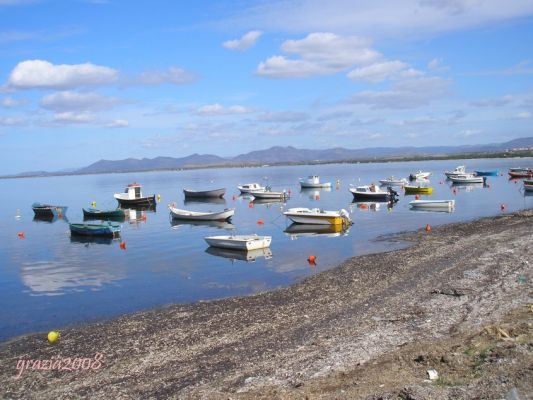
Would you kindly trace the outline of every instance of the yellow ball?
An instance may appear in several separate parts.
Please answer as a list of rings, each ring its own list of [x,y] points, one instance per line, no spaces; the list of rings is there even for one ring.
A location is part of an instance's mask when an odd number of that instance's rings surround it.
[[[57,331],[50,331],[48,334],[48,339],[49,343],[53,344],[54,343],[58,341],[60,337],[60,333]]]

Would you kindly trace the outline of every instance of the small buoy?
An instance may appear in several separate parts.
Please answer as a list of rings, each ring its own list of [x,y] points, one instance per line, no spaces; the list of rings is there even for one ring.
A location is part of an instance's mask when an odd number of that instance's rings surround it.
[[[157,201],[160,202],[161,200],[161,196],[159,193],[157,196]]]
[[[48,341],[51,345],[52,344],[58,341],[60,337],[60,332],[56,331],[50,331],[47,336]]]
[[[249,208],[253,208],[254,207],[254,203],[253,202],[249,202],[248,207]]]
[[[258,219],[260,220],[257,220],[257,224],[260,225],[264,225],[264,221],[262,219]]]
[[[120,249],[125,250],[126,248],[126,244],[123,240],[121,243],[120,241]]]
[[[457,191],[454,187],[453,192],[453,194],[457,194]]]
[[[362,209],[368,209],[368,205],[366,204],[361,204],[360,207]]]
[[[317,201],[320,200],[320,195],[317,194],[315,197],[316,202]]]
[[[503,203],[500,205],[500,209],[503,211],[506,209],[506,205]]]
[[[18,234],[17,234],[20,239],[24,239],[25,237],[25,236],[24,232],[18,232]]]
[[[430,232],[431,230],[431,228],[429,224],[426,224],[425,230],[426,232]]]
[[[289,195],[292,193],[290,187],[288,190]]]
[[[310,255],[307,260],[310,265],[316,265],[316,256],[312,255]]]
[[[420,195],[418,194],[415,195],[415,200],[419,200],[420,199]]]
[[[96,201],[92,201],[91,204],[92,207],[96,207]]]

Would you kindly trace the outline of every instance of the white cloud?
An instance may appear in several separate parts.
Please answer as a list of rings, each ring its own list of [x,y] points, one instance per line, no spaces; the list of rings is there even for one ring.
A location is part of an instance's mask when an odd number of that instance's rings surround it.
[[[59,65],[55,65],[47,61],[41,60],[28,60],[19,63],[12,71],[9,77],[8,86],[17,89],[68,89],[73,88],[108,84],[114,82],[118,76],[118,72],[112,68],[95,65],[90,63],[69,65],[65,64]]]
[[[105,96],[94,93],[82,93],[67,91],[63,91],[48,95],[41,99],[40,106],[49,110],[58,111],[60,112],[81,110],[85,111],[92,110],[107,110],[122,102],[119,99]]]
[[[516,115],[517,118],[524,119],[528,119],[532,117],[532,114],[533,113],[525,111],[527,112],[521,112],[517,114]]]
[[[18,118],[10,117],[6,117],[0,116],[0,126],[11,126],[20,125],[22,124],[22,120]]]
[[[507,95],[497,98],[491,98],[481,99],[470,102],[470,105],[477,107],[501,107],[509,104],[513,101],[513,97],[511,95]]]
[[[429,62],[427,67],[430,71],[439,72],[444,72],[449,70],[449,67],[444,64],[442,59],[438,58],[434,58]]]
[[[238,105],[231,106],[229,107],[225,107],[217,103],[213,104],[207,105],[197,108],[195,111],[197,114],[202,115],[214,116],[221,115],[238,114],[242,114],[250,112],[250,110],[242,106]]]
[[[0,100],[0,106],[7,108],[12,108],[16,107],[21,106],[27,103],[27,101],[25,100],[18,100],[11,97],[6,97]]]
[[[122,128],[127,127],[129,126],[129,122],[126,120],[120,119],[116,119],[118,120],[115,120],[108,122],[105,126],[109,128]]]
[[[94,114],[87,112],[61,112],[63,113],[58,113],[54,115],[53,120],[55,123],[68,124],[72,123],[73,124],[86,124],[95,122],[96,118]]]
[[[348,78],[356,80],[361,80],[369,82],[380,82],[397,76],[399,72],[405,70],[408,66],[407,64],[397,60],[395,61],[389,61],[372,64],[367,66],[355,69],[348,73]]]
[[[195,75],[181,68],[175,67],[170,67],[165,71],[152,70],[144,72],[137,77],[130,80],[127,84],[148,85],[154,85],[169,84],[180,85],[190,83],[196,79]]]
[[[483,132],[479,129],[463,129],[459,134],[460,136],[469,137],[477,135]]]
[[[260,121],[265,122],[283,123],[284,122],[298,122],[303,121],[309,119],[308,114],[301,112],[283,111],[278,112],[267,112],[259,115],[257,119]]]
[[[333,74],[357,65],[366,65],[380,57],[380,53],[370,48],[367,40],[357,36],[341,36],[331,33],[312,33],[300,40],[289,40],[284,42],[281,47],[282,52],[298,55],[299,59],[292,59],[279,55],[273,56],[258,65],[256,73],[261,76],[272,78],[304,78],[316,75],[322,75]]]
[[[225,41],[222,45],[224,47],[231,50],[238,50],[243,51],[248,49],[254,46],[259,38],[263,33],[260,31],[250,31],[244,35],[239,39]]]

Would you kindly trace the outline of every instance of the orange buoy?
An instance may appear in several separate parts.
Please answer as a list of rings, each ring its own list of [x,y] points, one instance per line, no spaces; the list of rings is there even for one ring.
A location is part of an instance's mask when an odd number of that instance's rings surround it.
[[[24,232],[18,232],[18,236],[20,239],[24,239],[25,237],[25,236]]]
[[[315,198],[316,201],[320,200],[320,195],[316,195]]]
[[[363,204],[360,205],[360,208],[363,209],[368,209],[368,205],[363,203]]]
[[[262,219],[258,219],[260,220],[257,220],[257,224],[260,225],[264,225],[264,221]]]
[[[120,249],[125,250],[126,248],[126,243],[123,241],[121,241],[119,247],[120,245]]]
[[[420,199],[420,195],[418,194],[415,195],[415,200],[419,200]]]
[[[310,255],[307,260],[310,265],[316,265],[316,256],[312,255]]]
[[[426,232],[430,232],[431,230],[431,228],[429,224],[426,224],[425,230]]]
[[[253,208],[254,206],[253,202],[249,202],[248,207],[249,208]]]

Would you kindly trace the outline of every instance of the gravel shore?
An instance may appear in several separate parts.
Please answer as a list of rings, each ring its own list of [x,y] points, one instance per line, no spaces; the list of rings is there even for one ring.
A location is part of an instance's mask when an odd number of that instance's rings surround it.
[[[336,268],[318,274],[290,287],[256,295],[183,305],[174,305],[62,331],[60,341],[53,345],[47,343],[45,333],[28,335],[0,345],[0,398],[49,399],[204,398],[208,399],[303,398],[440,399],[508,398],[526,399],[533,392],[532,287],[533,210],[513,214],[448,225],[401,235],[393,239],[411,241],[412,245],[405,249],[351,258]],[[436,370],[440,378],[430,381],[426,373],[431,369]],[[66,369],[67,357],[73,362]]]

